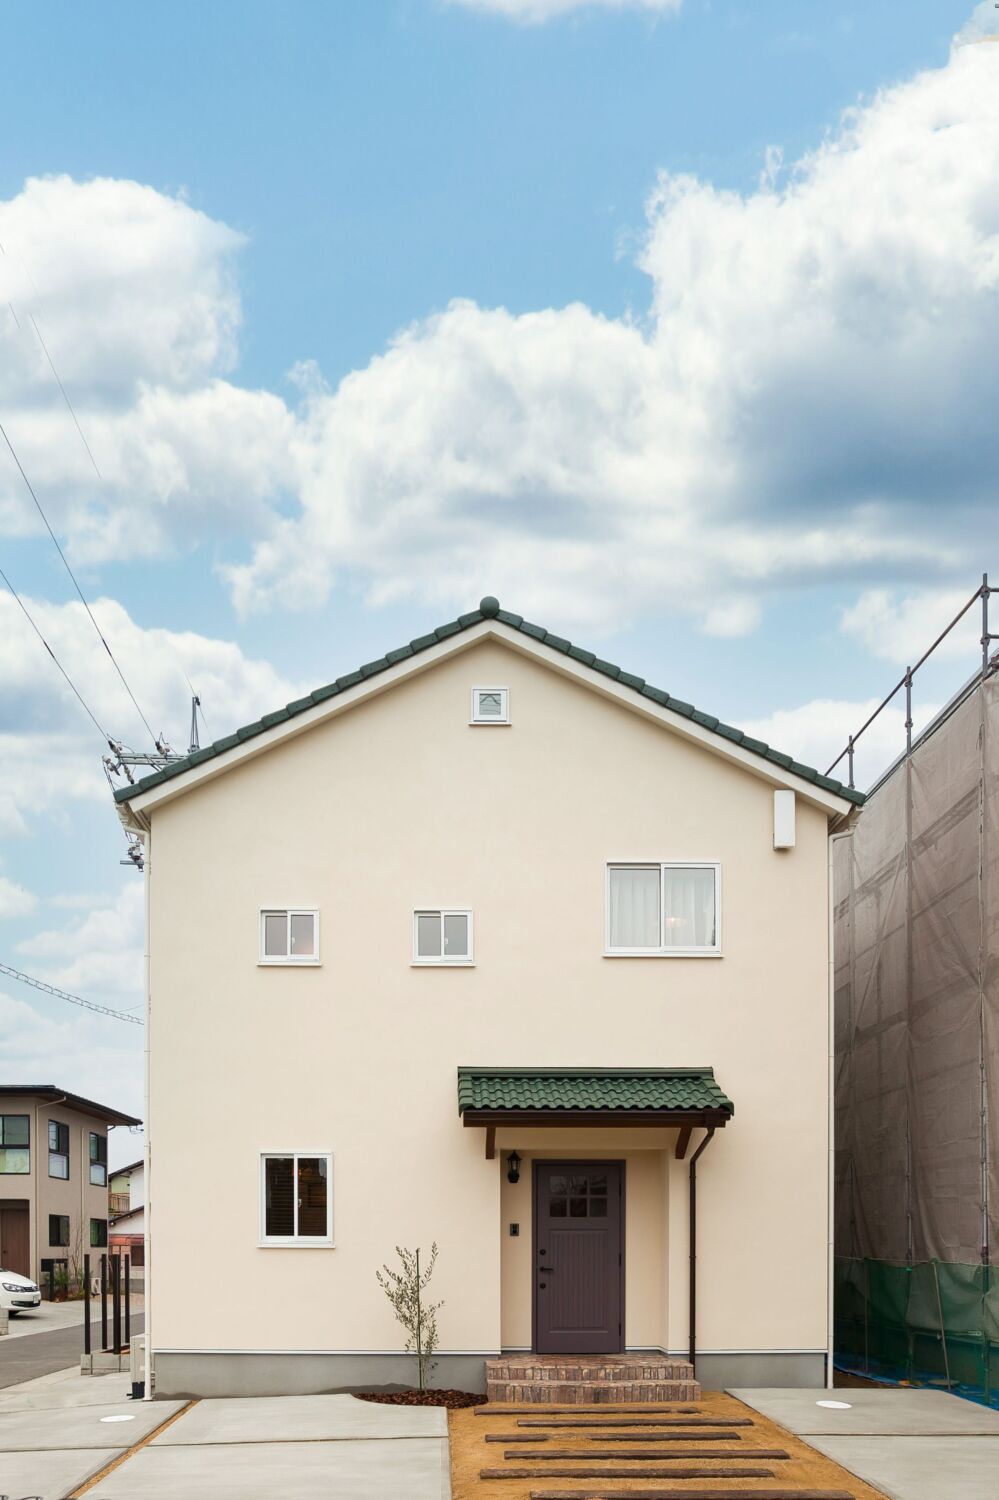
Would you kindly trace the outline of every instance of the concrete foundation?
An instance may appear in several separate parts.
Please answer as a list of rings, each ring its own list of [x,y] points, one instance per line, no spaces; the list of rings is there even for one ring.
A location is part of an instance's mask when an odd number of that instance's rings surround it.
[[[153,1393],[154,1398],[266,1396],[317,1394],[390,1385],[409,1386],[417,1384],[416,1357],[404,1354],[156,1352],[154,1356]],[[433,1386],[485,1393],[485,1355],[439,1355],[431,1382]]]
[[[696,1377],[703,1389],[720,1390],[738,1386],[760,1386],[790,1388],[808,1388],[824,1385],[826,1357],[822,1352],[778,1352],[754,1351],[748,1352],[698,1354],[696,1358]]]
[[[130,1355],[128,1351],[118,1354],[106,1351],[95,1351],[88,1355],[83,1353],[80,1360],[80,1366],[81,1374],[90,1375],[103,1375],[130,1370]]]

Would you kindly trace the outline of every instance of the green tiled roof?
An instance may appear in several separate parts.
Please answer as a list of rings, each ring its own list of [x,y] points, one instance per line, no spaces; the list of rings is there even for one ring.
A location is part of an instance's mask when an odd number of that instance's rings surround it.
[[[683,1111],[721,1110],[733,1115],[735,1106],[716,1083],[712,1068],[623,1068],[605,1069],[569,1068],[560,1069],[528,1068],[522,1069],[458,1067],[458,1114],[471,1111],[654,1110]]]
[[[476,609],[463,615],[310,693],[213,742],[114,792],[116,802],[123,803],[210,760],[333,697],[448,638],[489,619],[495,619],[619,683],[651,701],[686,718],[726,740],[831,793],[860,805],[865,795],[829,777],[685,702],[560,637],[501,608],[495,599],[487,595]]]

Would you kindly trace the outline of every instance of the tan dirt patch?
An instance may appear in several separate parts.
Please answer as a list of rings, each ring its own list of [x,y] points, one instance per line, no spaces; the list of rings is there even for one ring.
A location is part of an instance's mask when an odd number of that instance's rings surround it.
[[[752,1418],[752,1427],[723,1428],[721,1442],[605,1442],[610,1427],[587,1428],[518,1428],[519,1420],[545,1417],[545,1408],[539,1405],[526,1414],[522,1406],[490,1405],[488,1415],[477,1415],[473,1409],[448,1411],[453,1500],[528,1500],[532,1490],[626,1494],[638,1490],[667,1487],[696,1492],[715,1485],[707,1478],[667,1480],[642,1477],[651,1468],[687,1468],[692,1459],[646,1461],[625,1459],[628,1449],[664,1448],[686,1452],[697,1449],[697,1467],[721,1469],[737,1462],[731,1457],[711,1459],[711,1450],[739,1451],[739,1461],[750,1459],[754,1450],[784,1449],[790,1456],[785,1460],[759,1459],[759,1468],[770,1470],[773,1477],[717,1480],[717,1489],[750,1498],[755,1491],[808,1489],[845,1491],[857,1500],[885,1500],[885,1496],[775,1423],[729,1395],[706,1391],[697,1407],[698,1417]],[[523,1450],[531,1446],[520,1442],[508,1444],[517,1456],[506,1461],[503,1443],[485,1441],[487,1434],[515,1434],[547,1439],[536,1448],[569,1455],[591,1447],[596,1453],[615,1449],[614,1468],[634,1467],[634,1478],[606,1480],[596,1478],[556,1478],[545,1471],[566,1467],[591,1467],[570,1459],[532,1462]],[[536,1470],[537,1478],[481,1480],[480,1469]],[[606,1421],[615,1408],[606,1406],[573,1408],[572,1416],[595,1415]],[[664,1416],[677,1414],[678,1403],[662,1409]],[[621,1427],[619,1433],[633,1437],[639,1429]],[[593,1470],[608,1466],[607,1461],[593,1460]],[[654,1418],[657,1408],[649,1406],[642,1414]],[[690,1433],[705,1431],[701,1425],[689,1428]],[[685,1431],[671,1426],[669,1432]]]

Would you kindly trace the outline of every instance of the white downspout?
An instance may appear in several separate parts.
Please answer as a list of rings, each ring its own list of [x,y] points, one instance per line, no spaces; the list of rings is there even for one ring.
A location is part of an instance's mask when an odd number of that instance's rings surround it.
[[[152,864],[151,857],[151,826],[144,830],[144,1097],[144,1219],[145,1223],[144,1284],[144,1328],[145,1350],[144,1373],[144,1401],[151,1401],[153,1396],[152,1341],[152,1303],[151,1292],[152,1270],[152,1198],[150,1120],[150,1040],[151,1018],[151,933],[150,929]]]
[[[833,865],[834,845],[840,839],[852,837],[852,829],[829,835],[828,840],[827,889],[828,905],[828,979],[827,1018],[828,1034],[827,1047],[828,1084],[828,1162],[827,1171],[828,1203],[827,1288],[827,1332],[826,1387],[832,1390],[834,1382],[835,1222],[835,1028],[834,869]]]

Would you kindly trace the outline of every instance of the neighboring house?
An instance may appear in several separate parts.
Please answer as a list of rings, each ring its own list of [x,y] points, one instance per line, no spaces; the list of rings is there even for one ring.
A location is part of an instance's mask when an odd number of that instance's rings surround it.
[[[109,1209],[110,1217],[109,1246],[111,1253],[129,1257],[130,1271],[143,1273],[145,1254],[145,1220],[144,1163],[139,1161],[114,1171],[109,1184]]]
[[[697,1375],[710,1384],[821,1384],[830,1340],[830,1015],[828,837],[863,797],[486,600],[478,609],[115,794],[126,825],[145,838],[148,915],[147,1325],[156,1395],[310,1390],[412,1378],[397,1325],[374,1274],[399,1245],[441,1250],[431,1294],[443,1298],[438,1383],[483,1390],[483,1361],[501,1351],[584,1354],[642,1349],[686,1358],[696,1337]],[[191,1163],[225,1163],[213,1179],[212,1223],[225,1227],[225,1259],[212,1297],[191,1297]],[[698,1167],[696,1297],[690,1281],[692,1156],[715,1134]]]
[[[108,1245],[108,1130],[117,1126],[135,1126],[142,1122],[122,1112],[49,1085],[8,1085],[0,1085],[0,1267],[38,1279],[44,1290],[49,1270],[65,1269],[71,1278],[81,1273],[84,1253],[100,1254]]]

